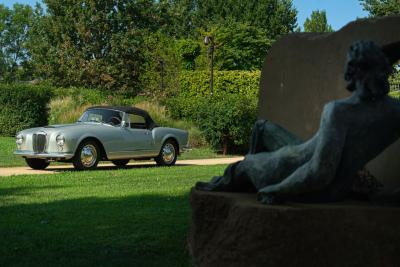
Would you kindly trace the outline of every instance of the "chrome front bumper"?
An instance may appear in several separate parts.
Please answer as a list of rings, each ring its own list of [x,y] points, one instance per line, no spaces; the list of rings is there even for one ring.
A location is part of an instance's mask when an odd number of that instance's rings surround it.
[[[15,150],[14,155],[21,156],[27,158],[36,158],[54,160],[66,160],[71,159],[74,155],[75,154],[63,153],[35,153],[31,151],[16,151]]]

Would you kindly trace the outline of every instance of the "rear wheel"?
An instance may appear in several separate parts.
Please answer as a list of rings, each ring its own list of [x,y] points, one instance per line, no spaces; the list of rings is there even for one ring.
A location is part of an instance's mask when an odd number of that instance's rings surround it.
[[[87,170],[94,169],[96,168],[99,161],[100,156],[100,152],[98,144],[94,141],[90,140],[86,140],[81,143],[77,149],[75,155],[73,159],[73,164],[76,170]]]
[[[47,160],[43,159],[29,158],[25,158],[27,165],[33,169],[40,170],[42,170],[49,166],[50,163]]]
[[[120,160],[113,160],[112,163],[116,166],[121,167],[126,166],[129,162],[131,160],[127,159],[122,159]]]
[[[165,142],[162,147],[160,153],[155,159],[156,163],[160,166],[170,166],[174,165],[177,159],[177,145],[175,141],[170,139]]]

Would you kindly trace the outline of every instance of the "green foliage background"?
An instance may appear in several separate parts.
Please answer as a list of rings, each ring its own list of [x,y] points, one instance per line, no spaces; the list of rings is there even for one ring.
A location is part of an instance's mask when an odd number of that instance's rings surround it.
[[[215,95],[234,94],[245,95],[256,98],[258,97],[260,78],[261,72],[258,70],[254,71],[214,71],[214,85],[213,90]],[[194,72],[186,71],[180,74],[179,82],[180,94],[186,97],[195,96],[205,96],[210,95],[210,71],[198,71]]]
[[[242,147],[247,147],[252,127],[256,119],[260,75],[260,71],[220,71],[216,72],[214,94],[210,96],[210,86],[208,82],[209,73],[205,72],[192,72],[188,71],[182,73],[180,79],[180,86],[181,90],[178,95],[168,98],[165,103],[171,116],[176,119],[187,119],[195,123],[202,132],[207,141],[211,144],[214,149],[222,149],[224,153],[231,152],[235,152]]]
[[[48,104],[52,95],[52,89],[47,86],[35,86],[18,84],[14,85],[0,85],[0,106],[2,107],[0,111],[0,136],[13,136],[19,131],[23,129],[47,125],[48,121]]]
[[[333,32],[333,28],[328,24],[326,15],[326,11],[324,10],[318,11],[320,10],[316,10],[311,13],[310,17],[305,20],[304,25],[304,31],[307,32]]]
[[[400,14],[400,2],[397,0],[359,0],[362,5],[364,9],[364,10],[368,12],[370,16],[374,17],[379,16],[384,16],[396,14]]]

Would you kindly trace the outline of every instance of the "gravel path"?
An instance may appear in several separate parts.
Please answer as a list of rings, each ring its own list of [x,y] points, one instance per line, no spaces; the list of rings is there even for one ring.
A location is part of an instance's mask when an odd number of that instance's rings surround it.
[[[26,166],[22,167],[18,167],[0,168],[0,176],[24,175],[29,174],[50,174],[57,173],[74,170],[72,164],[68,165],[51,165],[44,170],[34,170]],[[179,166],[192,165],[208,165],[229,164],[243,159],[243,157],[236,157],[232,158],[219,158],[209,159],[187,160],[178,160],[175,164]],[[149,167],[156,166],[154,161],[144,162],[133,161],[124,168],[135,168],[147,166]],[[117,169],[113,164],[109,163],[105,163],[103,164],[98,164],[98,170]]]

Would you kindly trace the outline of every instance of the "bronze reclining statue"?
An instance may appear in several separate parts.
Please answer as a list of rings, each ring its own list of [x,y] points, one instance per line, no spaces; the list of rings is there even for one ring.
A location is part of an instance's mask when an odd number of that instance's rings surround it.
[[[315,135],[307,141],[303,141],[278,125],[268,121],[257,121],[253,129],[250,151],[243,160],[228,166],[223,176],[214,177],[209,183],[201,182],[196,183],[196,189],[210,191],[225,191],[240,192],[257,191],[261,202],[267,204],[279,203],[286,200],[309,202],[322,202],[339,201],[351,195],[352,187],[358,171],[400,137],[400,101],[387,96],[389,89],[388,78],[392,71],[392,64],[397,61],[399,52],[389,49],[385,51],[371,41],[358,41],[351,46],[348,52],[345,73],[344,77],[347,83],[347,89],[352,93],[351,97],[330,102],[324,106],[319,129]]]

